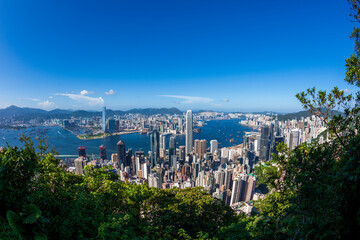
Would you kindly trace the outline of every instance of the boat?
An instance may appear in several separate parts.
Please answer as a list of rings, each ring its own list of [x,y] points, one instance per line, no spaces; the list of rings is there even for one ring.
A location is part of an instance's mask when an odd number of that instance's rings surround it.
[[[193,132],[197,133],[201,133],[203,131],[199,128],[197,128],[193,130],[195,131]]]

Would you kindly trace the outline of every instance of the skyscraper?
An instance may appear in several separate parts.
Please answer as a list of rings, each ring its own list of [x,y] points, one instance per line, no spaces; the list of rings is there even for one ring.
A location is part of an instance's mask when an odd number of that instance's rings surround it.
[[[179,160],[181,164],[184,164],[185,160],[185,146],[180,146],[179,149]]]
[[[86,162],[85,158],[81,157],[77,158],[76,158],[74,162],[75,164],[75,174],[77,174],[82,175],[84,172],[84,166],[86,166]]]
[[[205,139],[201,140],[196,139],[194,142],[194,151],[195,155],[197,155],[199,159],[204,159],[204,156],[206,152],[207,146],[207,141]]]
[[[300,143],[300,139],[301,131],[298,129],[292,129],[290,133],[289,148],[292,149],[296,148]]]
[[[126,151],[126,158],[125,165],[123,166],[127,167],[131,167],[132,150],[133,149],[128,149],[130,150]]]
[[[106,132],[106,107],[103,107],[102,114],[102,131],[105,132]]]
[[[199,156],[200,152],[200,140],[199,139],[195,139],[194,144],[194,154],[198,156]]]
[[[102,145],[98,148],[100,148],[100,156],[102,160],[108,159],[107,158],[106,151],[106,147],[103,145]]]
[[[186,145],[185,151],[186,149],[186,154],[190,154],[192,152],[193,148],[193,119],[192,112],[191,110],[187,110],[186,117],[186,141],[185,145]]]
[[[125,166],[126,156],[126,151],[124,142],[121,139],[117,144],[117,152],[118,166],[123,170]]]
[[[160,135],[160,149],[166,149],[166,136],[164,135]]]
[[[113,133],[111,132],[116,132],[116,124],[115,119],[111,118],[106,122],[108,122],[107,126],[108,132]]]
[[[265,161],[269,159],[269,145],[270,127],[268,126],[262,126],[261,129],[260,147],[260,154],[259,159],[263,161]]]
[[[159,154],[159,133],[157,130],[153,130],[150,136],[150,146],[151,154],[150,158],[151,164],[151,168],[155,167],[156,164],[158,164]]]
[[[213,155],[216,150],[217,152],[218,146],[218,141],[216,140],[211,140],[210,143],[210,151]]]
[[[179,117],[178,120],[178,129],[181,134],[183,131],[183,119]]]
[[[175,137],[173,136],[171,136],[169,142],[169,165],[172,166],[172,164],[171,159],[174,154],[176,157],[176,144]]]
[[[86,152],[85,147],[81,146],[79,147],[78,148],[78,153],[79,157],[86,157]]]
[[[207,148],[207,141],[204,139],[200,141],[200,154],[199,152],[200,159],[204,159],[204,156],[206,152]]]

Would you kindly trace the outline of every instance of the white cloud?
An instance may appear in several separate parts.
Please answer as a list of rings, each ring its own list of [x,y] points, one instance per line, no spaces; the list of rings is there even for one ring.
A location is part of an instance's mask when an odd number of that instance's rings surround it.
[[[49,99],[53,99],[54,97],[53,96],[49,96]]]
[[[87,104],[91,106],[102,105],[104,104],[104,101],[102,97],[94,98],[96,97],[91,97],[84,95],[80,94],[66,93],[57,93],[56,95],[69,97],[71,99],[81,103]]]
[[[165,97],[181,99],[185,100],[185,101],[179,102],[184,104],[197,103],[209,103],[213,101],[214,100],[210,98],[200,97],[191,96],[173,95],[161,95],[159,96]]]
[[[229,102],[229,99],[225,99],[222,101],[226,102]]]
[[[80,95],[85,95],[94,94],[94,92],[88,91],[86,90],[82,90],[80,93]]]
[[[108,90],[110,91],[105,92],[106,95],[113,95],[117,93],[112,89]]]
[[[352,91],[348,89],[343,89],[340,91],[344,91],[346,93],[351,93]]]
[[[26,99],[37,102],[41,100],[40,99],[32,98],[26,98]]]
[[[47,100],[44,100],[46,101],[40,102],[38,104],[39,106],[45,108],[50,108],[55,106],[54,102],[51,102]]]

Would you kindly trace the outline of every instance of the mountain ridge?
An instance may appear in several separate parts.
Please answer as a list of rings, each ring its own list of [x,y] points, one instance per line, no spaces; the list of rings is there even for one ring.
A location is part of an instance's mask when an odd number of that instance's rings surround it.
[[[8,107],[0,110],[0,118],[9,118],[13,117],[18,118],[34,118],[41,117],[46,118],[50,117],[57,118],[82,117],[88,117],[101,116],[102,112],[100,111],[73,110],[57,109],[47,111],[42,109],[23,107],[25,108],[18,107],[14,105]],[[136,114],[138,113],[144,115],[169,114],[178,114],[180,115],[184,113],[176,108],[135,108],[128,110],[124,111],[120,110],[115,110],[107,109],[106,112],[107,116],[124,115],[129,113]]]

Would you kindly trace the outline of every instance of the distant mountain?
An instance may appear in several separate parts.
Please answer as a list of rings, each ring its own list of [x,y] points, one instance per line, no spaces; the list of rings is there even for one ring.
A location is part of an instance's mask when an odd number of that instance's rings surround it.
[[[4,109],[0,109],[0,118],[9,118],[14,117],[19,119],[23,119],[25,120],[35,118],[59,118],[61,119],[73,117],[90,117],[99,116],[103,115],[101,111],[90,111],[80,110],[72,111],[70,110],[56,109],[49,111],[33,108],[21,108],[13,105]],[[172,115],[177,114],[181,115],[183,112],[176,108],[147,108],[143,109],[131,109],[126,111],[106,109],[108,110],[106,112],[108,117],[111,117],[115,115],[124,115],[129,113],[136,114],[148,115],[165,114],[170,114]]]
[[[41,109],[29,108],[21,108],[13,105],[4,109],[0,109],[0,117],[5,118],[3,117],[7,117],[22,116],[28,114],[45,114],[48,112],[46,111]]]
[[[59,109],[55,109],[47,112],[49,113],[47,114],[68,114],[74,111],[68,110]]]
[[[291,113],[290,113],[278,115],[278,120],[281,121],[291,120],[295,119],[299,120],[303,117],[305,118],[313,115],[308,111],[299,111],[301,112]],[[332,110],[330,113],[332,115],[338,115],[342,114],[341,112]]]
[[[135,114],[138,113],[144,115],[149,115],[164,114],[168,114],[172,115],[176,114],[181,115],[183,114],[183,112],[176,108],[159,108],[161,109],[155,108],[147,108],[143,109],[132,109],[124,112],[127,113],[131,113]]]

